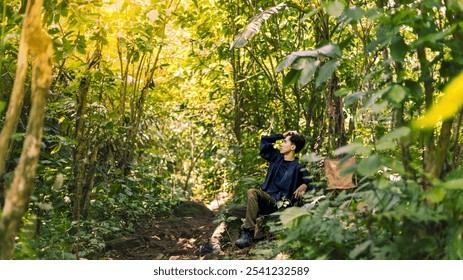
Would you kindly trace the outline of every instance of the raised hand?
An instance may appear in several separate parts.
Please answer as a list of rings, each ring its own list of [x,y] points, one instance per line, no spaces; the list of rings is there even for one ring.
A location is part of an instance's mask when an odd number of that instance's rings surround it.
[[[287,138],[286,137],[288,136],[298,134],[298,132],[296,131],[288,131],[284,133],[283,132],[283,137]]]

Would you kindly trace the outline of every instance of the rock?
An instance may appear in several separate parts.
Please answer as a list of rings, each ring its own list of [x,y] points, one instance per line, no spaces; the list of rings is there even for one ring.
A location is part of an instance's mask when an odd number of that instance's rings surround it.
[[[186,202],[181,202],[174,210],[175,215],[182,217],[209,217],[214,215],[214,212],[210,210],[207,206],[202,203],[195,202],[193,201],[188,201]]]
[[[135,236],[137,237],[125,237],[108,241],[105,243],[107,249],[112,250],[118,250],[132,248],[140,246],[142,246],[145,242],[144,238],[140,236]]]

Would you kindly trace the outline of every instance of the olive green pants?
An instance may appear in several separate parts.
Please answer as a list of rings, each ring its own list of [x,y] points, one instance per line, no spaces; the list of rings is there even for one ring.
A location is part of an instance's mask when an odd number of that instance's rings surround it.
[[[245,221],[243,227],[254,231],[256,225],[256,221],[259,215],[267,215],[272,213],[278,210],[276,204],[276,200],[266,192],[259,189],[249,189],[247,192],[247,201],[246,205],[242,205],[229,209],[228,212],[229,215],[241,218],[245,218]]]

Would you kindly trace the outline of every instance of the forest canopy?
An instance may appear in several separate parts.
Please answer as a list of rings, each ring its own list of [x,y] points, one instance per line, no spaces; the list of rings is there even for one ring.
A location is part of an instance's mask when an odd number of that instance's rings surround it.
[[[293,259],[463,259],[462,140],[463,0],[350,1],[344,0],[284,1],[262,0],[118,0],[84,1],[74,0],[20,1],[2,1],[1,9],[0,62],[0,259],[49,259],[104,258],[106,242],[135,231],[146,219],[165,216],[184,201],[213,201],[220,194],[233,194],[230,205],[242,201],[248,188],[260,186],[265,172],[265,162],[259,158],[258,146],[261,135],[296,130],[308,140],[301,156],[316,187],[304,197],[310,208],[291,207],[281,212],[282,227],[275,227],[276,240],[261,258],[272,258],[281,252],[288,252]],[[342,172],[354,175],[356,188],[345,190],[328,190],[323,165],[325,159],[347,159],[353,156],[356,163]]]

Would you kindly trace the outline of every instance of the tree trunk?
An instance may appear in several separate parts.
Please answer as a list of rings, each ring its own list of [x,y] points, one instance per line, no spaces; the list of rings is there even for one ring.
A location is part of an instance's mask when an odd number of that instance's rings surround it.
[[[4,176],[7,172],[6,164],[10,157],[11,149],[11,135],[15,133],[17,128],[24,99],[25,94],[24,87],[28,65],[28,57],[29,47],[26,41],[26,29],[24,24],[23,26],[23,30],[21,34],[20,44],[18,52],[18,60],[15,78],[7,112],[6,113],[4,124],[0,136],[0,208],[4,203],[4,192],[6,189],[4,180]]]
[[[462,124],[463,118],[463,110],[460,110],[460,111],[455,119],[453,131],[454,131],[453,138],[450,150],[451,150],[453,156],[452,157],[452,169],[454,169],[458,167],[460,161],[460,157],[462,152],[462,146],[460,143],[460,132]]]
[[[411,166],[411,161],[410,146],[409,139],[399,139],[398,142],[401,151],[401,155],[402,163],[406,172],[410,174],[416,181],[416,174],[415,170]],[[397,108],[394,108],[393,115],[393,128],[397,128],[407,125],[405,124],[404,115],[405,105],[403,101]],[[399,62],[395,62],[394,67],[396,75],[398,78],[398,82],[402,82],[403,63]],[[385,57],[384,61],[386,61],[390,57]],[[392,73],[389,75],[392,76]]]
[[[346,144],[347,143],[345,135],[344,117],[342,99],[334,94],[339,87],[338,82],[337,74],[333,74],[331,79],[327,93],[325,95],[329,124],[328,123],[329,131],[329,136],[331,139],[331,145],[332,151]]]
[[[443,122],[438,140],[438,144],[436,150],[436,162],[434,166],[433,175],[436,177],[441,177],[442,173],[444,170],[445,164],[447,160],[449,147],[450,147],[451,133],[452,128],[454,119],[453,118]]]
[[[41,25],[42,0],[37,0],[27,2],[20,45],[28,44],[26,46],[22,46],[22,50],[29,48],[34,59],[32,74],[32,103],[22,152],[17,166],[14,173],[12,182],[5,194],[5,203],[0,221],[0,259],[12,259],[15,246],[15,237],[20,227],[23,216],[27,210],[27,206],[31,195],[33,191],[33,187],[40,150],[47,94],[52,81],[52,43],[47,33],[42,30]],[[20,64],[28,60],[21,56],[18,60],[18,68],[26,66]],[[18,88],[20,85],[15,82],[15,86],[16,90],[24,91]],[[17,79],[24,78],[20,75]]]
[[[425,50],[421,48],[417,50],[418,58],[420,62],[420,66],[424,80],[425,107],[427,111],[432,106],[433,102],[433,92],[434,94],[433,80],[429,72],[429,62],[427,58]],[[423,158],[424,159],[423,164],[424,170],[428,173],[434,175],[436,172],[435,166],[436,160],[436,150],[434,133],[434,129],[432,130],[423,132],[424,145]],[[427,187],[430,183],[424,180],[425,186],[423,187]]]
[[[91,79],[85,75],[84,75],[80,83],[76,99],[77,108],[76,115],[76,123],[75,138],[77,143],[74,152],[74,161],[75,165],[74,170],[74,186],[75,200],[73,203],[73,210],[74,218],[78,220],[82,214],[82,216],[86,216],[85,208],[87,208],[86,203],[88,194],[91,190],[91,186],[86,183],[89,178],[88,168],[94,168],[94,163],[91,159],[91,150],[95,144],[90,142],[87,120],[88,104],[88,97]],[[101,58],[101,46],[97,44],[97,47],[91,58],[87,61],[87,74],[89,74],[91,69],[99,65]]]
[[[83,77],[78,90],[76,100],[77,105],[76,118],[76,128],[75,132],[76,146],[74,152],[74,190],[75,198],[73,202],[73,214],[75,219],[79,219],[81,213],[83,198],[82,199],[83,188],[85,181],[85,172],[87,161],[87,148],[89,145],[85,138],[86,136],[85,121],[87,109],[87,99],[89,84],[90,83],[89,78]]]

